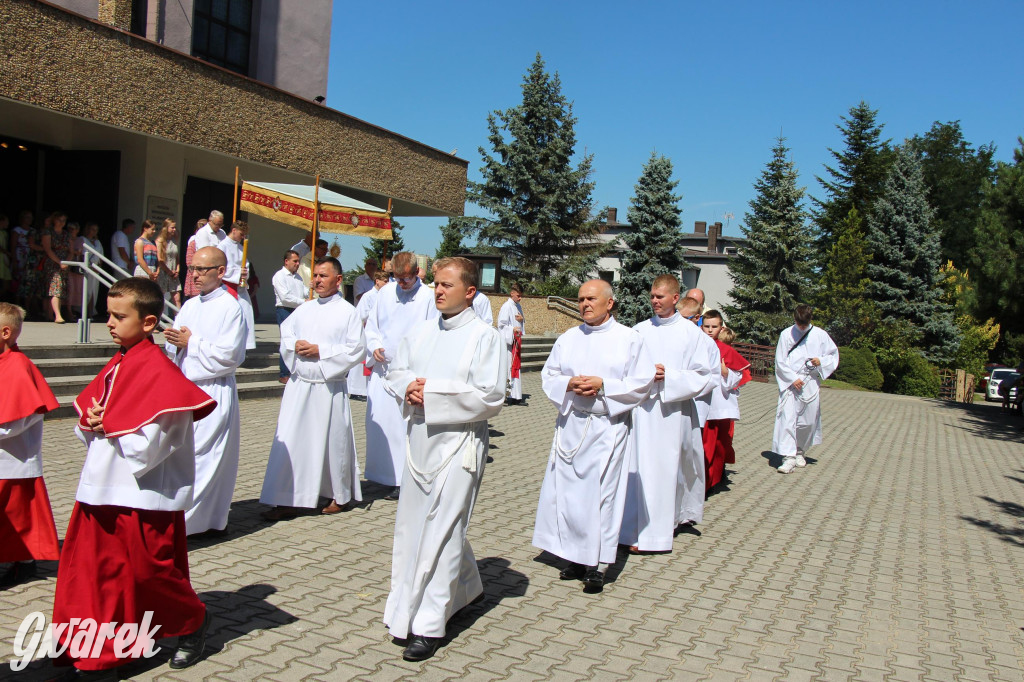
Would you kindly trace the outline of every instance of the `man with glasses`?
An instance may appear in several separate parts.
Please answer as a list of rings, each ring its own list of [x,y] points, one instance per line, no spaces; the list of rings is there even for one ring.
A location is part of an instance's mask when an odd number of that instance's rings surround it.
[[[207,247],[217,247],[223,239],[227,236],[223,229],[224,223],[224,217],[223,213],[217,210],[213,210],[210,214],[207,223],[195,233],[196,250]]]
[[[433,299],[433,292],[419,280],[414,253],[400,252],[393,257],[392,264],[395,280],[382,287],[378,292],[376,303],[367,320],[366,326],[367,366],[372,370],[367,389],[366,432],[367,445],[365,477],[369,480],[392,488],[386,499],[398,500],[407,451],[407,423],[400,404],[386,386],[384,378],[403,338],[418,321],[436,318],[439,314]]]
[[[241,306],[222,284],[227,262],[225,255],[218,247],[198,248],[188,269],[200,294],[187,300],[179,311],[172,328],[165,330],[165,352],[181,369],[184,375],[218,402],[210,416],[193,423],[195,446],[195,481],[192,506],[185,514],[187,534],[221,535],[225,532],[238,469],[240,440],[240,419],[235,374],[245,358],[247,330]]]

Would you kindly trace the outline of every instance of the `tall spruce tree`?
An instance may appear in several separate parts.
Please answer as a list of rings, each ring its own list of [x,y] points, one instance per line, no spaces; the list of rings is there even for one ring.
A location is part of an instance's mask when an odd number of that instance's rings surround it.
[[[836,163],[835,167],[826,165],[825,169],[830,179],[816,178],[825,190],[825,199],[811,198],[816,207],[813,213],[819,239],[819,252],[823,259],[829,254],[836,238],[836,233],[852,208],[856,208],[862,217],[869,215],[875,199],[881,194],[892,158],[892,152],[889,141],[881,138],[883,125],[876,122],[877,110],[872,110],[866,102],[862,101],[850,109],[848,117],[841,116],[842,123],[836,126],[843,136],[844,148],[840,151],[828,148]]]
[[[873,258],[866,268],[870,279],[868,291],[878,309],[882,324],[908,328],[919,331],[922,355],[931,362],[946,363],[954,356],[959,344],[959,335],[951,309],[942,299],[941,250],[939,235],[931,223],[933,212],[927,201],[920,161],[909,147],[904,146],[898,149],[882,195],[877,200],[867,222],[868,228],[867,241]]]
[[[934,229],[940,234],[943,261],[951,260],[959,268],[967,267],[969,250],[974,244],[974,231],[982,211],[987,188],[991,185],[994,172],[993,161],[994,145],[983,145],[976,150],[964,138],[959,121],[940,123],[936,121],[926,134],[911,139],[911,145],[918,153],[921,161],[923,176],[928,192],[928,201],[935,211],[932,222]]]
[[[534,288],[550,279],[594,269],[600,245],[595,238],[599,223],[592,213],[592,155],[584,155],[574,167],[573,160],[576,144],[575,123],[571,104],[562,93],[560,78],[547,73],[539,53],[522,80],[522,104],[488,116],[489,141],[493,154],[480,147],[484,163],[481,169],[483,182],[469,182],[468,199],[488,212],[494,218],[478,218],[473,222],[481,244],[499,248],[504,257],[502,268],[508,275]]]
[[[814,246],[803,204],[804,189],[797,186],[798,175],[794,164],[787,157],[789,150],[784,143],[786,139],[780,136],[772,150],[772,157],[754,186],[756,193],[741,229],[748,242],[728,264],[734,285],[729,293],[735,304],[723,307],[730,325],[742,339],[761,344],[775,344],[780,331],[791,323],[793,309],[810,295],[808,276],[811,270]]]
[[[450,218],[448,222],[440,228],[442,239],[435,253],[435,260],[447,257],[455,256],[465,251],[462,242],[464,234],[464,229],[461,218]]]
[[[835,342],[841,346],[848,345],[872,325],[871,314],[873,307],[867,295],[869,280],[866,269],[871,257],[865,246],[865,231],[864,222],[856,208],[852,208],[836,233],[836,240],[829,254],[826,266],[822,274],[818,296],[818,304],[822,311],[820,317]]]
[[[369,245],[363,247],[366,258],[375,258],[379,264],[383,264],[385,256],[389,259],[397,253],[402,252],[405,248],[404,241],[401,235],[402,225],[396,220],[392,219],[392,240],[371,239]]]
[[[631,201],[627,216],[632,229],[621,237],[628,249],[623,255],[617,294],[618,306],[616,317],[622,323],[631,326],[651,316],[650,291],[653,280],[659,275],[669,273],[678,276],[684,266],[683,255],[685,248],[680,230],[681,224],[681,211],[678,206],[681,196],[672,193],[679,181],[672,180],[673,166],[668,158],[652,153],[635,187],[635,194]]]

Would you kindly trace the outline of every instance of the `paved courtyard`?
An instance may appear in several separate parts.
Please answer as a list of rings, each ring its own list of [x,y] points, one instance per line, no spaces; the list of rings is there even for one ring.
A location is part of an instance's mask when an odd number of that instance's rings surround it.
[[[529,544],[555,412],[539,391],[539,374],[528,374],[529,407],[508,407],[492,422],[492,451],[469,534],[485,580],[486,600],[464,610],[449,623],[449,638],[433,660],[406,664],[380,621],[388,589],[395,503],[382,500],[383,489],[366,483],[362,507],[336,517],[309,516],[270,525],[260,520],[259,490],[279,407],[276,399],[242,402],[242,460],[227,539],[191,543],[192,582],[214,615],[208,657],[193,668],[175,673],[165,665],[169,650],[123,670],[123,676],[141,680],[553,679],[946,680],[1024,680],[1024,430],[991,405],[953,406],[935,401],[826,389],[823,399],[826,444],[812,451],[809,467],[782,477],[768,460],[776,391],[764,383],[744,387],[740,403],[746,420],[736,427],[737,464],[729,466],[728,486],[711,497],[699,532],[678,535],[671,555],[621,556],[602,595],[583,595],[579,583],[560,582],[550,559]],[[65,420],[46,422],[45,473],[61,537],[67,525],[84,451]],[[14,633],[27,613],[51,610],[57,565],[45,562],[41,579],[6,590],[0,603],[0,656],[11,656]],[[49,663],[41,660],[17,675],[0,666],[0,679],[41,680],[54,676]],[[358,445],[362,448],[364,403],[354,402]]]

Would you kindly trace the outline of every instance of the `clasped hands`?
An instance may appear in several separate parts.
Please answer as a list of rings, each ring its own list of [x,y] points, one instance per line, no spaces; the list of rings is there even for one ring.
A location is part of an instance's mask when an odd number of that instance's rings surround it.
[[[96,432],[102,433],[104,432],[102,420],[105,409],[105,405],[100,405],[94,396],[92,407],[87,408],[85,416],[87,424]]]
[[[569,382],[568,389],[583,397],[595,397],[600,389],[603,387],[603,380],[599,377],[581,375],[572,377]]]
[[[309,359],[319,359],[319,348],[317,344],[313,344],[303,340],[297,340],[295,344],[295,353],[301,357]]]
[[[406,402],[411,405],[423,405],[423,393],[425,385],[425,378],[418,378],[409,384],[406,390],[405,397]]]
[[[192,334],[188,327],[181,327],[180,329],[172,328],[165,329],[163,333],[167,342],[176,347],[182,349],[186,347]]]

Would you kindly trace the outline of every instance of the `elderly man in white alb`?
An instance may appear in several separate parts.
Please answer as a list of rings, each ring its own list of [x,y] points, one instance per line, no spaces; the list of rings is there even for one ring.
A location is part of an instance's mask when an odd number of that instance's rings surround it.
[[[401,342],[416,323],[439,316],[433,298],[434,291],[422,284],[417,274],[415,255],[409,252],[400,252],[393,257],[392,262],[395,280],[379,289],[375,305],[368,318],[365,329],[367,348],[366,364],[372,370],[367,389],[366,434],[366,479],[392,488],[385,499],[398,500],[407,451],[407,423],[401,407],[386,387],[384,379]]]
[[[504,303],[499,311],[497,326],[506,346],[506,358],[509,370],[509,375],[507,383],[507,395],[509,403],[519,404],[522,400],[521,361],[522,339],[525,334],[525,325],[522,307],[520,302],[522,297],[522,287],[518,282],[514,282],[510,288],[509,300]]]
[[[437,261],[434,296],[441,318],[419,322],[404,336],[385,381],[400,400],[409,419],[407,460],[396,518],[391,587],[383,618],[395,638],[408,638],[404,659],[416,661],[431,657],[445,634],[446,624],[451,615],[484,593],[476,562],[466,534],[483,473],[488,447],[488,418],[498,415],[504,402],[505,365],[503,344],[497,330],[481,321],[470,306],[476,286],[477,267],[465,258],[447,258]]]
[[[300,258],[297,252],[293,250],[287,250],[284,255],[282,268],[273,275],[272,282],[275,299],[275,310],[277,322],[279,326],[301,305],[306,301],[308,292],[303,284],[302,278],[297,273]],[[279,383],[287,383],[290,373],[282,358],[279,361]]]
[[[227,265],[223,279],[223,283],[227,288],[232,296],[236,297],[242,309],[245,320],[247,337],[246,342],[246,348],[250,350],[256,348],[255,337],[254,314],[252,304],[246,284],[248,277],[249,264],[247,260],[243,264],[244,240],[248,232],[248,224],[243,221],[235,221],[231,226],[229,233],[217,246],[226,255]]]
[[[223,229],[224,223],[224,217],[223,213],[217,210],[213,210],[210,214],[207,223],[194,234],[195,240],[196,250],[207,247],[218,247],[221,241],[227,236]]]
[[[782,332],[777,345],[775,361],[776,375],[779,391],[779,399],[773,438],[773,451],[784,458],[778,469],[779,473],[790,474],[795,468],[806,466],[805,455],[812,445],[822,444],[822,434],[819,396],[821,383],[833,373],[839,364],[839,351],[827,332],[811,325],[813,310],[809,305],[797,305],[794,315],[795,324]]]
[[[610,284],[602,280],[592,280],[582,284],[577,298],[584,323],[562,334],[555,343],[542,372],[542,389],[558,409],[555,432],[540,496],[532,544],[570,562],[559,574],[562,580],[583,580],[585,591],[598,592],[603,589],[605,569],[615,560],[625,495],[620,490],[622,464],[626,457],[632,409],[646,400],[655,379],[655,363],[638,332],[616,322],[611,314],[615,302]]]
[[[366,351],[362,326],[354,307],[338,294],[343,278],[340,262],[327,256],[315,265],[313,280],[318,298],[304,303],[283,322],[281,329],[281,355],[290,371],[290,378],[282,398],[278,426],[271,448],[260,501],[276,507],[262,514],[265,519],[275,521],[293,517],[318,505],[321,497],[330,500],[321,510],[321,514],[333,514],[349,510],[352,501],[362,500],[349,400],[345,380],[348,371],[362,361]]]
[[[663,552],[672,550],[674,532],[678,525],[698,523],[702,520],[704,497],[704,455],[700,433],[700,421],[695,400],[711,394],[715,386],[713,372],[718,368],[698,328],[680,316],[676,309],[679,298],[679,281],[672,275],[661,275],[654,280],[650,295],[654,316],[635,326],[655,362],[655,381],[646,400],[634,410],[625,508],[619,538],[621,544],[629,546],[632,552]]]
[[[225,255],[215,247],[205,247],[195,252],[189,274],[201,294],[185,301],[176,318],[172,328],[165,330],[165,352],[191,381],[217,401],[214,411],[206,418],[193,422],[195,446],[195,481],[192,505],[185,516],[187,534],[219,534],[226,530],[231,502],[236,481],[240,450],[240,418],[235,373],[246,357],[246,330],[243,313],[237,300],[221,285],[226,263]]]

